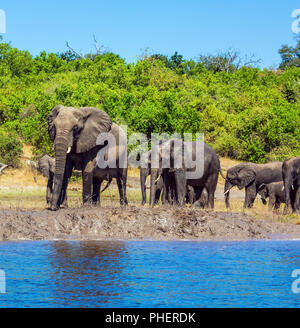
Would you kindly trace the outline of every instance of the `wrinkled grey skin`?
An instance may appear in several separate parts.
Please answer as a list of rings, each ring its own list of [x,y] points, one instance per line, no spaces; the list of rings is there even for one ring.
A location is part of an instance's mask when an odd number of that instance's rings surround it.
[[[146,201],[146,181],[148,176],[151,175],[151,151],[148,152],[143,154],[142,153],[140,172],[140,180],[142,196],[142,205],[145,205]],[[154,204],[158,204],[161,195],[163,191],[163,182],[161,177],[160,177],[155,186],[156,191],[155,194],[155,199]]]
[[[285,193],[286,199],[285,203],[284,214],[287,214],[289,203],[291,203],[292,211],[300,213],[300,157],[296,158],[293,158],[285,160],[282,166],[282,176],[284,184]]]
[[[195,193],[194,187],[187,185],[186,203],[190,204],[194,206],[197,206],[201,208],[208,208],[209,206],[208,197],[208,193],[206,189],[207,188],[203,188],[200,198],[201,199],[196,200],[195,197]],[[195,187],[196,190],[198,188],[196,187]]]
[[[188,167],[183,159],[182,168],[174,168],[174,161],[182,152],[184,146],[187,153],[192,154],[195,159],[195,147],[196,143],[201,143],[203,146],[203,142],[199,141],[191,142],[181,142],[181,147],[174,149],[174,138],[161,145],[160,157],[159,160],[161,165],[163,159],[162,156],[164,147],[170,147],[171,151],[171,162],[170,168],[161,168],[164,185],[164,189],[165,197],[168,202],[174,202],[181,207],[186,203],[187,186],[193,187],[195,192],[194,202],[200,201],[203,189],[205,188],[208,194],[208,205],[210,208],[214,208],[214,196],[217,184],[219,173],[221,171],[219,158],[213,149],[206,144],[204,144],[204,162],[203,175],[196,179],[189,179],[186,174],[194,170]],[[160,169],[156,168],[157,169],[151,169],[151,194],[152,196],[154,182],[158,175]],[[153,202],[150,203],[153,207]]]
[[[46,200],[47,204],[49,204],[50,203],[53,192],[53,181],[55,170],[55,159],[47,155],[45,155],[39,160],[38,165],[38,170],[42,175],[48,179],[47,185]],[[62,206],[67,207],[67,197],[66,195],[65,200],[64,205]]]
[[[229,198],[230,194],[230,190],[236,185],[240,190],[245,188],[245,195],[244,208],[250,208],[252,207],[258,192],[260,186],[264,184],[269,184],[269,183],[282,181],[282,162],[272,162],[266,164],[244,163],[239,164],[233,167],[228,170],[226,176],[226,180],[224,190],[226,207],[230,208]]]
[[[64,201],[69,180],[75,167],[82,169],[83,191],[83,203],[92,203],[99,204],[100,200],[100,188],[102,180],[109,180],[113,177],[116,177],[119,189],[121,204],[127,204],[126,190],[127,168],[123,169],[119,167],[117,162],[117,169],[98,169],[96,161],[97,154],[105,145],[96,145],[97,136],[102,133],[111,133],[116,136],[116,148],[107,150],[117,153],[118,162],[124,152],[127,152],[127,145],[122,138],[126,135],[117,125],[113,124],[109,116],[103,111],[93,107],[85,107],[81,108],[65,107],[60,105],[53,108],[48,118],[48,127],[50,138],[54,144],[56,162],[55,160],[54,188],[50,206],[51,210],[57,210]]]
[[[53,192],[53,180],[55,172],[55,158],[53,158],[47,155],[45,155],[39,160],[37,169],[42,175],[48,179],[47,185],[46,200],[47,204],[49,204],[50,203]],[[63,208],[68,208],[67,195],[68,194],[66,194],[64,202],[62,205]],[[112,181],[111,177],[108,181],[107,185],[105,187],[101,192],[102,193],[109,187]],[[74,169],[78,170],[82,169],[78,167],[74,167]],[[97,192],[100,192],[98,191],[93,191],[93,194]]]
[[[92,202],[97,205],[101,204],[100,203],[100,193],[101,185],[104,180],[108,180],[108,184],[102,192],[110,185],[112,178],[116,179],[118,187],[120,198],[120,205],[127,205],[128,203],[126,192],[127,174],[127,165],[125,169],[120,166],[121,157],[125,155],[125,153],[127,157],[127,138],[125,132],[121,128],[121,127],[113,123],[111,128],[110,133],[115,136],[118,141],[117,146],[117,150],[113,148],[107,151],[113,153],[117,152],[117,168],[109,168],[113,165],[108,165],[108,167],[104,169],[100,169],[97,165],[96,159],[94,159],[93,164],[90,168],[94,167],[93,172],[93,189]]]
[[[177,156],[174,153],[174,146],[173,139],[164,143],[160,143],[155,146],[151,151],[150,157],[154,158],[157,157],[158,161],[158,167],[154,167],[154,162],[150,164],[152,165],[150,172],[151,176],[150,187],[150,206],[154,207],[155,201],[155,197],[157,190],[157,186],[160,181],[161,177],[163,181],[164,203],[174,204],[179,202],[182,205],[185,201],[184,197],[186,196],[186,183],[185,179],[181,179],[183,183],[179,186],[179,179],[177,179],[178,189],[180,189],[179,197],[176,191],[176,188],[175,176],[178,177],[180,173],[182,175],[182,169],[178,174],[173,168],[165,169],[167,168],[162,169],[162,157],[164,148],[168,147],[172,147],[172,152],[171,156]]]
[[[280,207],[281,203],[285,203],[285,198],[286,200],[283,182],[282,181],[280,182],[276,182],[264,185],[263,185],[259,188],[258,193],[260,196],[264,204],[266,204],[266,199],[269,198],[269,200],[268,207],[270,211],[274,209],[274,210],[278,210]]]

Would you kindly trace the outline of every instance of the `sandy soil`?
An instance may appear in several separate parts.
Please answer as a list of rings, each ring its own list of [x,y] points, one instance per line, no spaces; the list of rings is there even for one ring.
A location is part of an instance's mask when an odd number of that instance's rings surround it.
[[[217,212],[192,208],[164,207],[158,207],[153,209],[131,206],[125,208],[107,207],[98,208],[86,207],[75,209],[68,209],[52,212],[47,210],[39,211],[0,210],[0,241],[13,240],[108,240],[112,239],[119,240],[214,240],[238,240],[261,239],[300,239],[300,225],[290,224],[257,219],[245,214],[235,213]]]
[[[300,239],[300,225],[295,224],[300,218],[287,218],[267,211],[258,198],[256,202],[254,208],[243,213],[242,209],[244,196],[244,192],[234,188],[231,193],[232,208],[234,213],[226,212],[224,201],[224,180],[220,177],[216,192],[216,207],[215,211],[202,210],[198,208],[182,208],[166,206],[160,206],[153,209],[140,206],[141,196],[138,170],[129,171],[127,191],[130,206],[122,209],[119,204],[119,198],[116,183],[112,183],[111,187],[101,196],[103,206],[99,208],[89,207],[81,207],[81,184],[74,182],[70,184],[68,193],[70,209],[52,212],[45,209],[46,179],[33,170],[24,167],[18,170],[8,169],[4,174],[0,175],[0,241],[17,240],[103,240],[111,239],[120,240],[239,240],[258,239]],[[229,159],[221,159],[221,165],[224,172],[230,167],[238,163]],[[148,178],[147,185],[147,196],[149,201],[150,182]],[[30,147],[26,147],[26,156],[31,159]],[[287,219],[294,222],[286,223],[279,222]]]

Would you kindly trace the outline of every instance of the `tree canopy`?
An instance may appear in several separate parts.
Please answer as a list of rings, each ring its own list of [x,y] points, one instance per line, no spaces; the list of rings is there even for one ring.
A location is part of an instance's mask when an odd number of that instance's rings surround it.
[[[149,137],[153,132],[166,133],[204,132],[206,141],[221,155],[241,160],[260,162],[283,159],[300,154],[300,68],[296,65],[284,65],[282,70],[262,70],[236,57],[230,59],[226,53],[222,55],[201,57],[197,60],[186,60],[177,52],[170,57],[159,54],[141,57],[136,63],[128,64],[119,55],[109,52],[100,52],[90,56],[79,56],[70,51],[58,54],[42,52],[34,58],[29,52],[16,49],[6,42],[0,42],[0,123],[3,131],[11,131],[24,141],[33,145],[37,154],[52,153],[53,149],[47,131],[47,118],[52,108],[59,103],[68,106],[95,106],[106,111],[116,123],[127,124],[129,134],[136,132],[143,132]]]

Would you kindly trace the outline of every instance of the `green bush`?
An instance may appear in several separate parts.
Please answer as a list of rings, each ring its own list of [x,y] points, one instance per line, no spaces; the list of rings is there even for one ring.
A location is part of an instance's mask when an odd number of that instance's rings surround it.
[[[262,162],[300,155],[300,68],[292,67],[282,71],[261,70],[257,68],[246,67],[230,69],[229,73],[211,68],[201,61],[185,60],[177,52],[170,58],[162,55],[140,58],[135,64],[128,64],[118,55],[111,53],[80,58],[69,53],[51,54],[43,52],[34,59],[29,53],[13,48],[7,43],[0,42],[0,124],[6,129],[14,131],[19,138],[33,146],[36,154],[53,154],[53,146],[48,136],[47,117],[54,106],[60,104],[79,107],[88,106],[95,106],[104,110],[110,115],[113,121],[128,125],[129,134],[136,132],[145,133],[150,139],[151,133],[205,133],[205,140],[217,150],[218,154],[245,161]]]
[[[22,144],[15,133],[11,132],[7,133],[3,128],[0,128],[0,162],[9,165],[13,165],[11,166],[16,167],[19,165],[21,154],[22,156]]]

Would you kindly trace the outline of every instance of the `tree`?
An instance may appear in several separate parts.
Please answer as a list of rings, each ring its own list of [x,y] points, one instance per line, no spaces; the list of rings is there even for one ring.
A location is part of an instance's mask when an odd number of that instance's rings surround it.
[[[214,73],[219,72],[224,72],[229,73],[239,69],[242,67],[252,67],[260,63],[261,60],[256,58],[253,54],[249,56],[242,57],[238,51],[229,48],[226,52],[221,52],[216,55],[210,55],[212,54],[204,55],[199,55],[199,62],[203,64],[205,68],[214,72]]]
[[[279,68],[284,69],[288,67],[300,67],[300,39],[298,36],[297,44],[295,47],[284,45],[279,49],[279,53],[281,57],[281,63],[279,67]]]
[[[58,53],[57,56],[58,57],[68,62],[74,61],[75,60],[80,59],[80,56],[73,52],[74,51],[69,50],[61,53]]]

